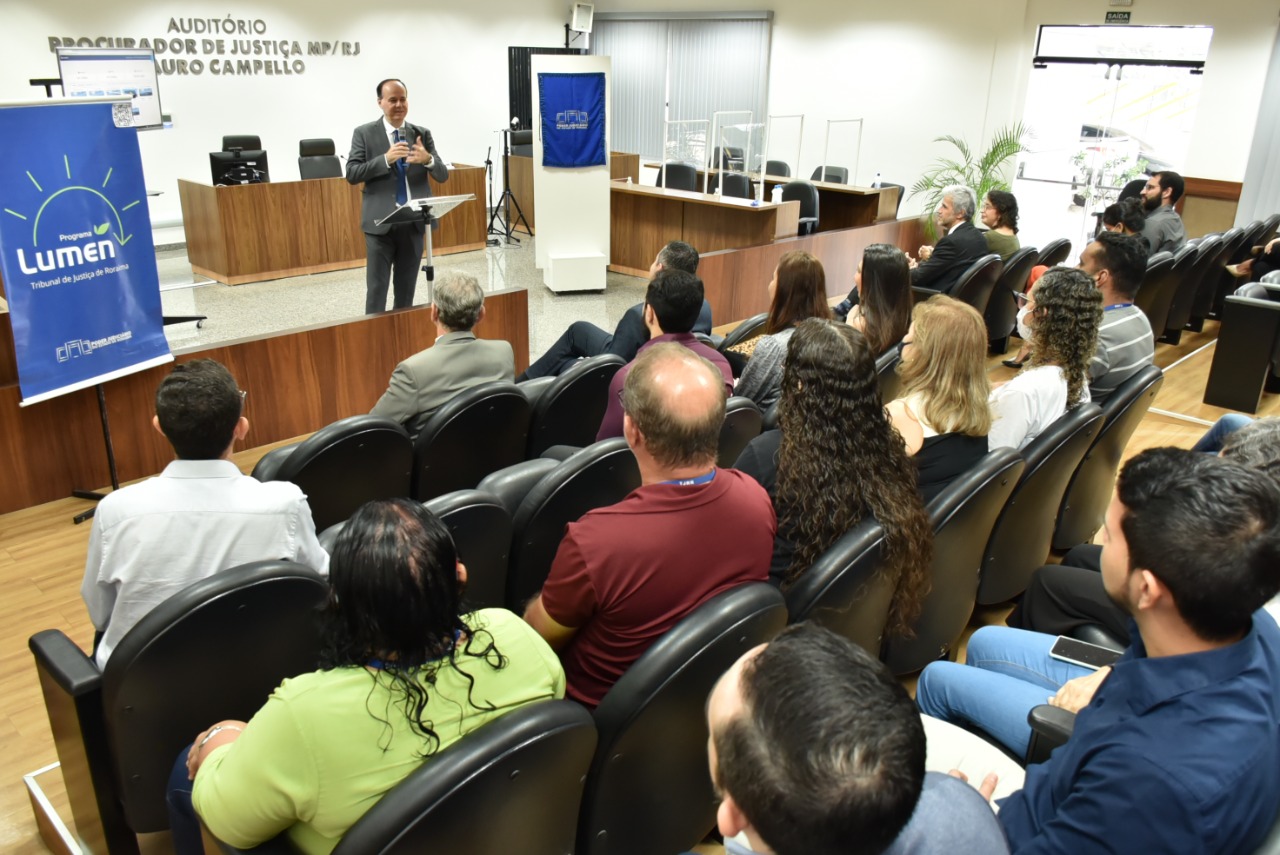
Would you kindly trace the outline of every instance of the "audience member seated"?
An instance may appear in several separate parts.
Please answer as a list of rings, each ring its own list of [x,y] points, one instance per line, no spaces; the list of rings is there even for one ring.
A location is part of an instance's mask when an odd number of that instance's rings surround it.
[[[1007,262],[1020,248],[1020,242],[1017,237],[1018,206],[1015,195],[1004,190],[994,189],[988,192],[980,211],[980,220],[987,229],[983,234],[989,252],[999,254],[1002,260]]]
[[[1084,544],[1069,551],[1061,564],[1045,565],[1035,572],[1020,603],[1008,620],[1010,626],[1056,635],[1069,634],[1083,626],[1099,626],[1124,645],[1130,642],[1128,615],[1108,597],[1101,574],[1101,546]],[[1215,453],[1247,468],[1264,473],[1280,484],[1280,417],[1255,421],[1233,413],[1222,418],[1192,450]],[[1266,607],[1280,620],[1280,603],[1274,598]]]
[[[1009,447],[1021,450],[1046,427],[1064,414],[1068,409],[1089,401],[1088,367],[1097,350],[1098,329],[1103,313],[1102,297],[1091,279],[1080,270],[1060,267],[1049,270],[1039,279],[1032,292],[1025,321],[1031,332],[1030,367],[994,389],[990,398],[994,420],[988,438],[989,448]]]
[[[632,306],[626,311],[611,335],[595,325],[584,321],[574,322],[548,350],[517,378],[517,382],[547,376],[557,376],[570,368],[580,359],[610,353],[618,355],[628,361],[634,359],[639,349],[648,339],[649,333],[643,318],[643,303]],[[690,244],[680,241],[671,241],[660,251],[649,269],[651,277],[661,270],[679,270],[696,275],[699,261],[698,253]],[[692,331],[710,335],[713,326],[711,305],[704,300]]]
[[[940,853],[1005,853],[1009,850],[996,818],[981,796],[958,778],[926,770],[926,738],[920,719],[908,696],[882,663],[853,643],[815,624],[803,623],[786,629],[775,641],[745,653],[720,680],[708,699],[709,757],[713,781],[722,797],[716,821],[730,855],[882,853],[889,855]]]
[[[880,355],[901,341],[909,325],[913,299],[910,283],[910,271],[906,253],[890,244],[871,244],[864,251],[855,275],[854,286],[847,299],[832,310],[837,317],[846,317],[848,323],[865,335],[874,355]]]
[[[1020,369],[1027,361],[1031,352],[1030,342],[1031,338],[1030,328],[1026,325],[1026,317],[1029,312],[1027,297],[1031,292],[1038,281],[1050,268],[1045,265],[1036,265],[1031,270],[1025,290],[1023,295],[1015,294],[1020,304],[1016,317],[1016,327],[1018,336],[1024,341],[1014,359],[1002,360],[1001,364],[1009,368]]]
[[[703,302],[704,291],[702,282],[695,275],[679,270],[659,270],[649,284],[643,309],[644,321],[650,337],[639,349],[638,355],[659,344],[669,342],[681,345],[708,360],[719,369],[724,379],[726,394],[732,394],[734,379],[729,363],[721,353],[700,341],[690,331]],[[614,374],[609,387],[607,407],[597,435],[597,441],[623,435],[623,416],[621,392],[633,362],[623,367]]]
[[[1280,589],[1280,488],[1273,479],[1228,460],[1168,448],[1144,451],[1125,464],[1106,518],[1102,573],[1108,593],[1133,617],[1134,642],[1114,666],[1093,672],[1050,658],[1053,636],[999,627],[981,628],[970,640],[968,665],[933,663],[923,671],[916,699],[926,714],[971,723],[1019,753],[1026,747],[1028,710],[1052,695],[1052,704],[1078,713],[1071,738],[1044,763],[1028,767],[1024,787],[1001,802],[999,818],[1014,852],[1255,852],[1274,822],[1280,787],[1280,628],[1260,607]]]
[[[253,847],[283,832],[304,853],[328,853],[371,806],[430,757],[479,727],[522,705],[564,695],[564,673],[552,650],[515,614],[496,608],[460,614],[466,574],[446,525],[420,504],[403,498],[366,503],[350,520],[335,543],[320,670],[285,680],[249,722],[223,721],[200,734],[179,758],[170,781],[169,805],[177,853],[202,853],[197,815],[217,838],[239,848]]]
[[[665,343],[652,347],[637,359],[623,387],[624,433],[638,464],[642,485],[617,504],[591,511],[567,528],[542,592],[530,602],[524,618],[562,655],[570,697],[593,708],[631,664],[677,622],[709,598],[742,583],[766,580],[777,523],[766,491],[744,474],[715,467],[725,403],[722,374],[709,362],[681,345]]]
[[[204,359],[178,364],[158,387],[152,426],[169,441],[177,458],[158,476],[110,493],[98,504],[91,531],[81,592],[98,635],[94,659],[103,667],[117,643],[142,617],[178,591],[223,570],[258,560],[289,559],[326,574],[330,558],[318,542],[307,498],[295,484],[279,481],[263,483],[243,474],[230,458],[236,441],[245,438],[250,424],[243,415],[245,395],[224,365]]]
[[[1254,247],[1253,251],[1256,255],[1247,259],[1239,264],[1226,266],[1228,273],[1234,277],[1247,279],[1253,281],[1259,281],[1263,276],[1280,268],[1280,237],[1271,239],[1264,247]]]
[[[1146,219],[1142,234],[1148,243],[1152,254],[1162,251],[1177,252],[1187,241],[1184,224],[1174,207],[1184,193],[1184,180],[1177,172],[1161,171],[1153,174],[1144,187],[1142,197]]]
[[[954,480],[972,468],[988,451],[987,436],[991,428],[990,385],[985,362],[988,344],[987,331],[983,317],[969,305],[945,295],[937,295],[914,306],[911,325],[901,345],[901,360],[897,369],[903,385],[902,397],[890,402],[886,408],[894,429],[902,436],[907,454],[913,457],[917,471],[919,490],[926,504]]]
[[[937,225],[945,234],[935,247],[922,246],[919,251],[919,263],[912,261],[911,278],[912,286],[927,287],[947,294],[955,286],[963,273],[975,262],[990,252],[982,234],[972,223],[976,203],[973,190],[961,185],[951,185],[943,189],[943,196],[935,215]]]
[[[780,398],[780,387],[788,341],[798,323],[808,318],[831,319],[832,315],[826,294],[825,272],[820,261],[807,252],[797,250],[785,253],[780,259],[768,287],[770,307],[763,334],[744,343],[737,351],[750,358],[741,374],[734,394],[751,398],[762,410],[766,410]]]
[[[485,340],[476,338],[471,329],[484,317],[483,292],[475,277],[449,270],[435,283],[430,317],[436,326],[436,339],[432,346],[405,359],[394,370],[387,389],[370,413],[401,423],[414,439],[435,411],[460,392],[481,384],[512,380],[514,373],[514,354],[511,344],[504,340]]]
[[[1079,268],[1095,280],[1104,306],[1103,318],[1098,330],[1097,350],[1089,364],[1089,386],[1092,401],[1100,403],[1105,401],[1119,385],[1153,361],[1155,338],[1145,312],[1132,304],[1145,275],[1148,254],[1146,242],[1140,236],[1130,236],[1103,231],[1081,253]]]
[[[813,318],[800,323],[789,343],[779,410],[780,429],[768,431],[751,441],[734,466],[757,480],[771,495],[779,521],[769,580],[785,589],[809,569],[820,555],[868,515],[874,517],[885,530],[880,572],[897,581],[888,627],[890,633],[901,634],[913,623],[928,587],[927,573],[932,552],[931,528],[915,483],[916,473],[886,415],[880,399],[874,358],[863,336],[848,325]]]
[[[1134,197],[1108,206],[1102,213],[1102,223],[1104,230],[1114,233],[1141,236],[1146,223],[1146,216],[1141,199]]]

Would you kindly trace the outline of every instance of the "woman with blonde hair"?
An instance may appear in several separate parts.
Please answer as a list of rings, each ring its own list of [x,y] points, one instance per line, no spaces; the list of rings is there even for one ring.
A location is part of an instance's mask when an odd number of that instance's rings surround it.
[[[886,405],[891,421],[905,443],[906,452],[915,459],[919,489],[926,502],[979,461],[988,452],[987,437],[993,420],[988,400],[991,391],[986,369],[987,333],[983,317],[972,307],[949,296],[938,295],[914,306],[911,325],[901,344],[901,360],[897,369],[903,385],[902,396]]]
[[[768,288],[770,307],[763,335],[747,342],[751,347],[750,357],[735,388],[735,394],[751,398],[764,411],[780,398],[780,388],[788,342],[797,324],[809,318],[832,319],[832,314],[828,302],[824,269],[820,261],[810,253],[796,250],[785,253],[780,259]]]

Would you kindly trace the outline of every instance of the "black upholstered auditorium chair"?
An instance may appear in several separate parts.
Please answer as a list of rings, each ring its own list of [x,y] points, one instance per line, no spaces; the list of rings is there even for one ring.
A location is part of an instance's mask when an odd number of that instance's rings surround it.
[[[424,503],[425,507],[440,518],[452,534],[458,558],[467,568],[468,577],[464,601],[467,611],[491,607],[506,607],[505,591],[512,527],[511,513],[497,495],[480,490],[465,489],[438,496]],[[346,525],[345,521],[328,528],[319,534],[320,545],[330,554]]]
[[[934,556],[930,569],[931,589],[925,599],[922,610],[914,625],[915,634],[913,638],[895,637],[887,639],[881,657],[897,676],[917,672],[932,661],[954,656],[956,643],[970,618],[975,603],[983,554],[992,529],[1023,471],[1024,461],[1015,450],[1000,448],[990,452],[971,470],[954,481],[931,501],[927,507],[934,536]]]
[[[1198,246],[1189,243],[1174,254],[1175,269],[1178,273],[1178,283],[1173,296],[1163,330],[1152,330],[1158,341],[1176,345],[1180,342],[1181,334],[1190,319],[1192,307],[1198,286],[1204,277],[1204,273],[1210,258],[1207,254],[1201,253]]]
[[[656,186],[671,189],[689,191],[693,192],[698,190],[698,180],[697,171],[694,166],[684,163],[667,161],[657,174]]]
[[[316,528],[318,532],[347,519],[365,502],[375,499],[409,496],[413,466],[413,446],[405,429],[392,420],[370,415],[359,415],[343,419],[326,426],[301,443],[282,447],[267,453],[254,468],[252,475],[260,481],[280,480],[295,483],[306,494]]]
[[[1241,229],[1241,234],[1224,260],[1224,266],[1217,271],[1218,279],[1211,316],[1220,319],[1225,298],[1236,290],[1242,282],[1227,272],[1225,265],[1237,265],[1253,257],[1252,248],[1262,243],[1264,234],[1268,234],[1268,221],[1256,220]]]
[[[180,751],[213,722],[225,719],[249,720],[283,679],[316,669],[318,644],[316,612],[328,595],[328,584],[314,571],[288,561],[264,561],[224,570],[173,595],[138,622],[120,641],[103,670],[59,630],[45,630],[31,637],[30,642],[76,827],[91,852],[137,854],[136,834],[163,831],[169,826],[165,798],[169,773]]]
[[[563,374],[553,378],[540,378],[522,383],[516,387],[530,400],[529,432],[525,455],[528,460],[539,456],[554,445],[586,446],[594,442],[608,405],[608,390],[614,374],[627,362],[615,354],[603,354],[579,361]]]
[[[304,139],[299,141],[299,154],[298,163],[300,178],[304,180],[313,179],[343,177],[343,170],[341,164],[335,153],[335,146],[332,139]]]
[[[725,418],[721,429],[717,465],[721,467],[731,467],[750,441],[761,433],[763,416],[755,402],[748,398],[740,396],[733,396],[726,401]]]
[[[752,182],[746,174],[740,173],[725,173],[720,176],[723,186],[722,195],[730,197],[748,199],[752,198]]]
[[[1064,551],[1090,540],[1102,525],[1124,449],[1133,433],[1152,404],[1163,382],[1164,376],[1160,368],[1150,365],[1141,369],[1115,389],[1102,406],[1104,420],[1102,428],[1072,477],[1059,509],[1052,544],[1054,551]]]
[[[800,180],[795,180],[782,185],[782,201],[800,201],[800,210],[798,228],[798,235],[803,236],[813,234],[818,231],[820,214],[819,209],[819,195],[816,187],[811,183]]]
[[[718,348],[722,353],[729,348],[742,343],[762,333],[768,318],[768,312],[762,312],[747,319],[738,324],[721,342]]]
[[[597,741],[591,714],[572,701],[552,700],[526,705],[482,726],[430,758],[379,801],[349,829],[333,851],[334,855],[419,855],[423,853],[520,853],[524,855],[562,855],[573,851],[583,784]],[[221,842],[223,853],[249,852],[258,855],[295,853],[285,834],[250,850],[239,850]]]
[[[1033,267],[1042,265],[1052,267],[1065,262],[1070,254],[1072,247],[1071,241],[1065,237],[1048,242],[1041,250],[1037,261]]]
[[[1149,257],[1143,279],[1133,302],[1145,315],[1154,335],[1158,336],[1166,326],[1170,309],[1179,285],[1179,279],[1183,271],[1176,271],[1173,253],[1165,251],[1153,254]]]
[[[568,523],[573,522],[592,509],[615,504],[640,485],[640,475],[634,455],[624,438],[612,438],[590,445],[557,465],[534,485],[513,516],[514,529],[507,586],[508,609],[521,613],[529,600],[539,592],[548,575]]]
[[[976,600],[979,605],[990,605],[1012,600],[1025,590],[1032,574],[1048,558],[1059,506],[1072,476],[1102,428],[1102,409],[1097,404],[1084,404],[1076,407],[1047,427],[1021,451],[1026,467],[997,520],[986,545]]]
[[[984,314],[991,351],[997,353],[1007,352],[1009,338],[1015,326],[1018,304],[1015,295],[1024,293],[1031,269],[1035,266],[1039,253],[1035,247],[1022,247],[1008,259],[991,293]]]
[[[882,649],[885,627],[896,581],[879,572],[884,533],[880,524],[870,515],[840,538],[794,581],[784,594],[791,624],[811,620],[853,641],[875,657]]]
[[[412,494],[415,499],[424,501],[456,490],[474,488],[487,474],[525,459],[531,410],[528,400],[514,383],[499,382],[483,384],[460,392],[433,413],[419,431],[413,448],[414,460]]]
[[[791,177],[791,168],[785,161],[777,160],[767,160],[766,165],[766,174],[771,176],[782,177]]]
[[[1204,321],[1212,315],[1214,300],[1220,278],[1224,271],[1226,260],[1233,250],[1237,238],[1243,238],[1238,229],[1231,229],[1224,233],[1208,235],[1201,239],[1197,247],[1198,252],[1211,256],[1204,267],[1202,279],[1198,282],[1188,322],[1186,328],[1195,332],[1202,332]]]
[[[523,500],[537,483],[560,464],[561,460],[545,457],[520,462],[490,474],[481,481],[477,489],[495,496],[512,517],[515,514]]]
[[[236,148],[245,151],[262,149],[260,136],[256,135],[224,135],[222,138],[222,151],[231,151]]]
[[[1203,399],[1205,403],[1249,413],[1257,413],[1263,392],[1280,392],[1280,285],[1257,282],[1241,286],[1236,293],[1226,298],[1221,316],[1221,325]]]
[[[697,845],[714,826],[718,802],[708,770],[705,706],[714,684],[744,652],[775,637],[786,625],[786,610],[781,593],[765,582],[737,586],[706,601],[663,636],[612,687],[593,714],[600,738],[585,786],[576,855],[649,855],[687,851]]]
[[[901,380],[897,372],[900,361],[900,355],[896,344],[876,359],[877,378],[882,402],[886,404],[898,397],[901,389]]]
[[[985,315],[986,308],[1004,267],[1001,257],[996,253],[990,253],[973,262],[961,275],[949,292],[950,296],[973,307],[981,315]],[[943,292],[930,288],[912,285],[915,302],[927,299]]]
[[[822,181],[830,183],[847,184],[849,175],[847,167],[833,166],[828,166],[824,168],[820,166],[814,169],[810,180],[815,181]]]

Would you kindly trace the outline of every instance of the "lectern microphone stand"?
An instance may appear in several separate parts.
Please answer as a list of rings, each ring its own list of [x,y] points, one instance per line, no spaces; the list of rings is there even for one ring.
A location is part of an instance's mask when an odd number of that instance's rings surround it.
[[[425,224],[423,265],[422,270],[426,275],[428,287],[428,301],[433,298],[434,269],[432,243],[432,225],[462,203],[475,200],[475,194],[463,194],[450,196],[437,196],[412,199],[397,207],[385,217],[375,221],[376,225],[397,225],[421,222]]]

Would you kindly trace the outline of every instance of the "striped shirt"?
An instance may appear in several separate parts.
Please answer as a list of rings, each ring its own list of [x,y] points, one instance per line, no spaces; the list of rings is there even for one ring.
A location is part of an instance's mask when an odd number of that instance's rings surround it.
[[[1090,387],[1094,402],[1101,403],[1118,386],[1144,366],[1152,363],[1154,354],[1154,338],[1146,315],[1136,306],[1123,304],[1106,309],[1099,331],[1097,352],[1089,365]]]

